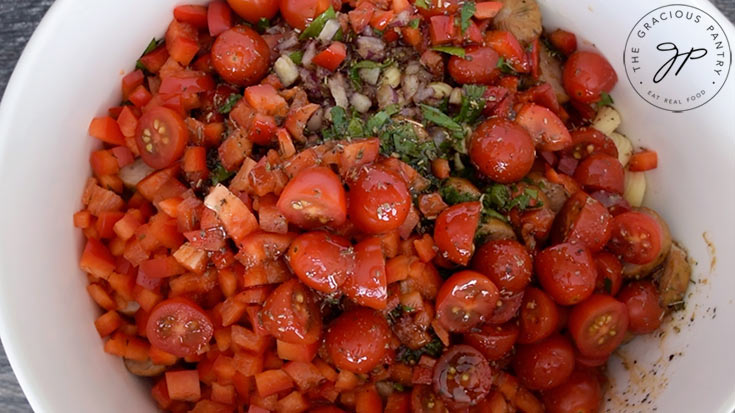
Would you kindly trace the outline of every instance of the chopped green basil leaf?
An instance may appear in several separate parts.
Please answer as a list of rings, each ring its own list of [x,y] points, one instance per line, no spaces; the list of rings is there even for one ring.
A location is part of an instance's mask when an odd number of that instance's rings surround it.
[[[415,6],[416,7],[424,9],[429,9],[429,7],[425,0],[416,0],[414,4]]]
[[[611,279],[606,277],[606,278],[603,279],[604,289],[608,294],[611,294],[612,292],[612,285],[613,283]]]
[[[288,55],[291,60],[297,65],[299,65],[302,63],[303,55],[303,51],[294,51]]]
[[[299,38],[302,40],[308,38],[312,38],[318,36],[328,20],[336,18],[336,14],[333,7],[330,6],[328,9],[314,19],[306,28],[301,34]]]
[[[460,24],[461,32],[463,35],[468,28],[469,28],[472,16],[474,15],[476,8],[475,1],[466,1],[463,5],[460,12]]]
[[[217,109],[219,113],[224,114],[228,114],[240,100],[243,96],[235,93],[232,93],[222,105]]]
[[[432,49],[433,50],[455,56],[462,57],[464,58],[466,55],[465,49],[461,47],[453,46],[433,46]]]
[[[513,68],[507,60],[501,56],[498,61],[496,65],[497,68],[502,72],[506,74],[514,74],[515,72]]]
[[[439,193],[444,201],[449,205],[453,205],[466,202],[477,201],[478,197],[474,194],[469,192],[460,192],[455,186],[449,185],[444,185],[440,188]]]
[[[418,28],[420,23],[420,19],[416,18],[413,18],[409,23],[409,27],[414,28],[414,29]]]
[[[604,92],[601,92],[600,98],[596,105],[598,109],[605,106],[609,106],[613,104],[615,102],[614,101],[611,96],[607,93],[603,91]]]
[[[263,17],[258,20],[258,21],[256,25],[256,29],[259,33],[263,33],[266,29],[270,27],[270,20],[264,17]]]
[[[442,112],[438,109],[428,105],[424,104],[420,104],[420,105],[424,119],[433,123],[437,125],[445,128],[453,132],[462,132],[463,130],[462,126],[447,115]]]
[[[216,185],[223,182],[227,180],[235,174],[235,172],[229,171],[220,163],[218,162],[214,169],[211,172],[211,185]]]
[[[484,96],[487,87],[482,85],[465,85],[463,88],[463,95],[459,114],[455,118],[456,121],[460,123],[467,123],[471,124],[475,122],[485,108],[486,100]]]
[[[349,122],[347,128],[347,133],[349,137],[357,138],[364,137],[365,132],[365,126],[363,121],[357,117],[353,117]]]

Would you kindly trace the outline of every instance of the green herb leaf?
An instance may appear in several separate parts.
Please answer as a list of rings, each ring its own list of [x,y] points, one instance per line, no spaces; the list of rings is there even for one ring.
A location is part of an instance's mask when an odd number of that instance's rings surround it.
[[[347,128],[347,133],[349,137],[356,138],[365,137],[365,124],[360,118],[354,117],[349,121]]]
[[[460,24],[461,32],[463,35],[468,28],[469,28],[472,16],[474,15],[476,9],[476,5],[474,1],[466,1],[463,5],[460,12]]]
[[[483,199],[485,208],[489,208],[503,211],[511,198],[511,193],[507,186],[500,184],[494,184],[485,190],[486,195]]]
[[[451,55],[452,55],[464,58],[466,56],[466,52],[464,48],[455,46],[433,46],[432,49],[433,50]]]
[[[599,101],[595,103],[598,109],[598,110],[603,107],[606,106],[610,106],[615,103],[614,102],[613,98],[607,93],[603,91],[601,93]]]
[[[263,33],[266,29],[270,27],[270,20],[264,17],[261,17],[256,24],[255,28],[259,33]]]
[[[343,41],[344,39],[344,33],[341,27],[340,27],[334,35],[332,39],[332,40],[339,41]]]
[[[301,65],[303,57],[303,51],[295,51],[291,53],[287,56],[297,65]]]
[[[213,186],[226,181],[233,176],[236,172],[228,171],[219,161],[213,170],[212,170],[210,175],[211,183]]]
[[[389,119],[379,129],[377,134],[381,142],[381,152],[386,156],[392,156],[397,157],[417,170],[421,175],[425,176],[430,175],[430,162],[438,156],[437,146],[432,139],[419,139],[414,129],[415,125],[405,120],[393,120]]]
[[[467,202],[477,201],[479,198],[475,194],[468,192],[460,192],[455,186],[449,185],[444,185],[440,188],[439,193],[444,201],[448,204],[451,205]]]
[[[336,18],[336,14],[334,8],[330,6],[328,9],[314,19],[306,28],[299,37],[302,41],[303,39],[316,37],[318,36],[328,20]]]
[[[611,294],[612,292],[612,285],[613,283],[611,279],[606,277],[606,278],[603,279],[604,289],[608,294]]]
[[[420,108],[421,108],[424,119],[433,123],[437,125],[445,128],[451,131],[462,131],[463,129],[461,125],[455,121],[450,117],[442,112],[438,109],[428,105],[424,104],[420,104]]]
[[[564,56],[560,51],[556,49],[546,37],[541,37],[541,41],[547,50],[547,51],[552,58],[557,58],[555,59],[563,60]],[[544,50],[540,50],[541,53]]]
[[[431,357],[435,358],[440,356],[444,349],[444,346],[438,337],[434,337],[432,341],[427,344],[423,347],[417,350],[413,350],[404,346],[399,347],[397,351],[397,358],[399,362],[406,364],[412,365],[417,363],[421,356],[421,355],[426,354]]]
[[[506,74],[515,74],[515,72],[513,68],[507,60],[501,56],[498,61],[496,65],[497,68],[502,72]]]
[[[414,4],[415,6],[416,7],[424,9],[429,9],[429,7],[425,0],[416,0]]]
[[[463,95],[459,114],[455,118],[456,121],[460,123],[467,123],[471,124],[475,122],[485,108],[486,100],[484,96],[487,87],[480,85],[465,85],[463,88]]]
[[[242,95],[234,93],[231,93],[227,99],[217,110],[220,114],[228,114],[234,107],[242,98]]]
[[[416,18],[413,19],[409,21],[409,27],[416,29],[418,28],[420,23],[420,19]]]

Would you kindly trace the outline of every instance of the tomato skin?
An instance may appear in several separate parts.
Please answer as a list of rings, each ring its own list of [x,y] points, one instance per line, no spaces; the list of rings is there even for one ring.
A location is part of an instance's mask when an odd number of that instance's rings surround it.
[[[326,348],[336,367],[356,373],[367,373],[381,362],[386,353],[391,334],[390,328],[386,320],[378,313],[373,310],[362,307],[359,307],[341,314],[328,328],[325,339]]]
[[[517,315],[522,304],[522,300],[524,295],[524,291],[520,291],[515,293],[511,293],[506,291],[501,291],[496,307],[497,307],[487,321],[488,324],[496,325],[505,323],[512,319]]]
[[[166,300],[156,305],[151,311],[146,327],[146,335],[153,346],[179,357],[184,357],[198,354],[211,339],[214,332],[214,327],[208,315],[195,303],[185,298],[178,297]]]
[[[480,172],[494,181],[501,183],[510,183],[520,180],[530,171],[534,161],[535,152],[533,142],[527,131],[515,123],[506,119],[498,118],[492,118],[484,122],[477,127],[470,138],[470,158]]]
[[[620,194],[624,192],[624,170],[618,159],[602,153],[595,153],[584,159],[578,166],[575,171],[573,176],[576,181],[588,192],[599,190],[604,190]]]
[[[484,399],[490,391],[492,383],[492,372],[487,361],[481,353],[473,347],[461,344],[452,346],[440,357],[435,366],[432,380],[435,391],[446,403],[452,409],[462,409],[476,405]]]
[[[609,93],[617,82],[617,76],[615,71],[607,60],[599,54],[585,51],[577,51],[570,56],[563,68],[563,84],[565,89],[571,98],[579,102],[588,103],[593,103],[599,100],[602,92]]]
[[[608,241],[611,235],[612,223],[612,217],[605,207],[598,201],[581,191],[574,194],[567,200],[555,219],[554,225],[552,229],[552,243],[567,242],[583,245],[592,252],[596,252],[602,249]]]
[[[614,255],[608,252],[603,251],[595,254],[594,258],[597,271],[596,292],[608,294],[614,296],[619,292],[622,285],[622,264]]]
[[[609,355],[623,342],[629,323],[628,311],[625,304],[608,295],[595,294],[571,309],[568,322],[568,330],[581,354],[587,357],[605,357]]]
[[[266,300],[260,313],[263,328],[279,340],[290,343],[307,345],[315,343],[320,339],[322,327],[322,318],[312,292],[296,279],[291,279],[278,286]]]
[[[560,320],[559,312],[555,303],[548,295],[541,290],[530,286],[524,293],[523,301],[521,307],[519,321],[520,333],[517,340],[521,344],[527,344],[539,341],[548,337],[555,332]]]
[[[413,386],[411,394],[411,409],[412,413],[443,413],[447,410],[443,401],[439,396],[435,394],[431,386],[424,384],[417,384]]]
[[[547,413],[598,413],[602,404],[602,390],[598,379],[590,372],[583,370],[575,370],[564,384],[558,386],[543,393],[543,400]]]
[[[239,25],[225,31],[216,38],[211,51],[212,65],[220,76],[228,82],[242,86],[248,86],[256,83],[265,76],[269,68],[270,50],[267,44],[259,34],[249,27]]]
[[[436,300],[436,318],[443,327],[452,332],[467,332],[473,327],[483,322],[495,310],[498,297],[498,289],[488,278],[477,272],[466,270],[454,274],[441,285]]]
[[[296,29],[304,30],[312,20],[328,9],[331,4],[329,0],[279,0],[281,14],[289,25]]]
[[[663,231],[656,219],[645,213],[637,211],[631,211],[617,215],[613,218],[610,242],[609,240],[607,247],[611,252],[621,257],[623,261],[641,265],[646,264],[654,260],[658,255],[662,247],[662,235]]]
[[[472,262],[472,268],[485,275],[501,290],[513,292],[521,291],[530,283],[533,266],[532,259],[526,248],[515,240],[493,240],[482,245],[475,253]]]
[[[592,127],[582,127],[571,132],[572,146],[566,149],[564,153],[569,155],[577,160],[581,160],[595,153],[603,153],[615,158],[618,158],[618,150],[611,138],[596,129]]]
[[[368,167],[361,171],[355,183],[350,186],[349,216],[351,220],[358,229],[369,234],[376,234],[388,232],[398,228],[405,221],[411,207],[411,197],[405,182],[400,176],[389,170],[377,167]]]
[[[387,295],[386,264],[382,249],[381,240],[376,237],[372,237],[362,241],[355,246],[355,265],[354,274],[346,280],[342,287],[346,295],[356,303],[365,306],[379,310],[385,309],[387,305]]]
[[[535,266],[538,279],[546,292],[560,305],[571,305],[581,302],[591,295],[594,289],[597,276],[597,270],[590,252],[585,246],[563,243],[542,250],[536,257]]]
[[[660,327],[665,311],[661,306],[659,302],[660,295],[655,285],[650,281],[635,281],[630,283],[623,288],[617,296],[617,299],[624,303],[628,310],[629,323],[628,330],[634,334],[645,334],[650,333],[656,330]]]
[[[332,71],[336,70],[344,60],[346,56],[346,47],[342,42],[334,41],[329,47],[318,54],[312,59],[312,62],[317,65]]]
[[[450,75],[457,83],[464,84],[489,84],[499,77],[499,71],[496,66],[500,56],[492,48],[480,46],[470,46],[465,49],[466,53],[466,57],[450,56],[447,68]]]
[[[289,181],[283,190],[277,202],[277,207],[289,222],[307,229],[311,229],[326,225],[337,227],[343,224],[346,220],[347,208],[346,194],[340,178],[328,167],[312,167],[301,171]]]
[[[463,335],[463,342],[473,347],[482,353],[485,358],[489,361],[494,361],[502,359],[513,347],[517,340],[520,330],[518,324],[514,322],[509,322],[499,325],[483,324],[478,331],[474,330]]]
[[[181,116],[174,110],[161,106],[157,106],[145,112],[139,120],[136,132],[136,144],[143,160],[146,164],[156,169],[164,169],[183,156],[188,140],[188,130]]]
[[[479,202],[467,202],[454,205],[442,211],[436,219],[434,231],[434,240],[440,255],[444,258],[461,265],[465,265],[469,262],[474,251],[474,237],[479,221],[482,208]]]
[[[558,29],[549,34],[549,40],[553,46],[564,54],[568,56],[575,52],[577,48],[577,40],[575,34],[561,29]]]
[[[256,24],[261,18],[269,19],[273,18],[278,13],[279,7],[278,0],[227,0],[227,2],[232,9],[242,18],[252,24]]]
[[[567,339],[559,335],[554,335],[544,340],[531,344],[518,346],[516,356],[513,362],[514,369],[521,383],[526,387],[532,390],[547,390],[564,383],[571,374],[574,368],[574,349]]]
[[[527,130],[538,148],[545,151],[557,151],[565,149],[572,144],[572,137],[561,119],[549,109],[545,107],[531,103],[526,103],[518,111],[515,121]]]
[[[352,273],[354,268],[354,251],[348,240],[338,235],[334,235],[323,231],[316,231],[301,234],[292,242],[287,254],[287,260],[292,270],[303,283],[316,290],[328,293],[336,291]]]

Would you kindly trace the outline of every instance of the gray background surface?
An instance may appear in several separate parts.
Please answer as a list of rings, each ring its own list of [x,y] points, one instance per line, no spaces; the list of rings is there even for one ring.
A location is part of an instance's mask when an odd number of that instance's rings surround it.
[[[7,81],[28,39],[48,8],[55,0],[0,0],[0,97],[4,92]],[[9,365],[1,346],[0,347],[0,413],[23,413],[32,412],[23,394]],[[712,0],[726,14],[731,21],[735,21],[735,0]]]

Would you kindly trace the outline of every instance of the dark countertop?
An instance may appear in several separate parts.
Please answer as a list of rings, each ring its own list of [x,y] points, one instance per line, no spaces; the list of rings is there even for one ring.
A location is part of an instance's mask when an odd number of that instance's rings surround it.
[[[0,97],[4,92],[7,81],[25,45],[36,26],[54,0],[0,0]],[[9,413],[27,413],[32,411],[22,392],[10,367],[0,345],[0,412]],[[712,0],[726,14],[731,21],[735,21],[735,0]]]

